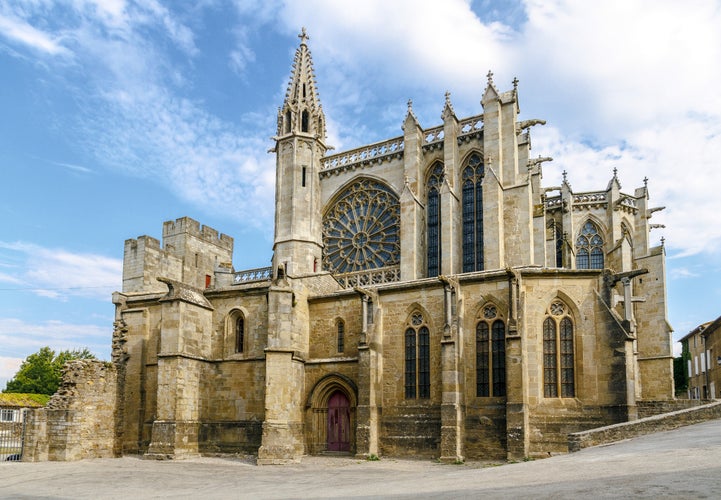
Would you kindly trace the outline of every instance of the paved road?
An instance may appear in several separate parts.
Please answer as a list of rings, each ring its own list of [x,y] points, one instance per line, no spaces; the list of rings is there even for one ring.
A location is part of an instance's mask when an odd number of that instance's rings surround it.
[[[255,467],[249,460],[210,458],[181,461],[150,461],[132,457],[71,462],[9,463],[0,464],[0,498],[71,498],[75,499],[118,498],[135,500],[149,498],[267,498],[272,499],[295,498],[560,498],[721,498],[721,419],[606,446],[586,449],[574,454],[521,463],[493,466],[485,464],[444,465],[427,461],[399,460],[387,458],[374,462],[342,457],[306,457],[300,465]]]

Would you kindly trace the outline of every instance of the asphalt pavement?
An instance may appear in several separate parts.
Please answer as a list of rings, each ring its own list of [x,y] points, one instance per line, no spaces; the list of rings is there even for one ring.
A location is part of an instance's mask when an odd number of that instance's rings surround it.
[[[280,466],[256,466],[250,458],[205,458],[171,461],[155,461],[132,457],[61,462],[19,463],[7,462],[0,464],[0,498],[25,499],[99,499],[202,498],[206,500],[220,498],[258,498],[277,499],[300,498],[551,498],[558,499],[603,498],[721,498],[721,420],[717,420],[545,459],[509,464],[474,462],[458,465],[443,464],[427,460],[408,460],[389,458],[371,461],[348,457],[304,457],[300,464]]]

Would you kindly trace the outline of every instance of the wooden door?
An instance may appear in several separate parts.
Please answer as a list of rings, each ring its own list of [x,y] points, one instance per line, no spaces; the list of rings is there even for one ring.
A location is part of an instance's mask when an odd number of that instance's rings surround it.
[[[331,396],[328,403],[328,414],[327,451],[350,451],[350,412],[349,401],[345,394],[340,391],[336,391]]]

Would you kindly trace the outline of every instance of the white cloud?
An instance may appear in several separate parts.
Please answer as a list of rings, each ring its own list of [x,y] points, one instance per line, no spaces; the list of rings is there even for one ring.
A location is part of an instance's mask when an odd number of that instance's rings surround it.
[[[5,261],[15,263],[4,266],[10,271],[0,274],[0,281],[32,291],[40,296],[64,300],[69,296],[78,296],[96,298],[100,300],[107,300],[109,291],[120,288],[122,276],[122,261],[100,255],[84,253],[74,253],[63,249],[47,248],[32,243],[18,242],[0,242],[0,257]]]
[[[593,3],[569,0],[525,0],[525,17],[515,5],[497,13],[492,2],[482,2],[478,8],[492,9],[487,15],[476,15],[472,1],[368,0],[354,3],[320,0],[297,2],[235,0],[233,13],[239,17],[235,46],[227,49],[230,65],[241,75],[262,62],[249,33],[271,28],[291,36],[304,24],[309,31],[331,142],[341,150],[399,134],[407,97],[411,97],[423,127],[439,125],[444,90],[450,90],[458,116],[478,113],[487,70],[493,69],[498,87],[508,88],[513,75],[521,76],[520,97],[523,113],[549,119],[549,127],[534,130],[534,153],[554,156],[555,162],[545,167],[546,182],[555,184],[564,168],[576,190],[603,190],[616,167],[625,192],[631,192],[648,177],[652,203],[669,207],[652,220],[668,227],[652,233],[652,240],[664,236],[671,255],[720,251],[721,227],[713,218],[721,209],[715,186],[721,185],[721,125],[721,64],[721,8],[713,0],[698,0],[692,7],[672,0]],[[218,213],[233,213],[238,221],[259,227],[272,226],[273,160],[266,153],[268,131],[274,130],[275,109],[256,109],[252,116],[263,118],[238,124],[219,119],[200,102],[181,94],[193,62],[172,60],[168,50],[148,33],[160,34],[189,58],[197,57],[196,36],[180,14],[156,1],[141,4],[121,1],[75,0],[75,13],[81,22],[40,32],[29,24],[33,7],[12,10],[12,26],[23,26],[30,43],[49,51],[62,40],[79,57],[96,94],[83,97],[82,133],[99,160],[133,173],[167,182],[183,199]]]
[[[68,55],[69,51],[53,36],[35,28],[23,20],[8,16],[4,16],[0,11],[0,35],[4,35],[9,40],[20,43],[29,47],[34,50],[52,55]]]
[[[15,318],[0,318],[0,342],[2,359],[8,360],[9,370],[13,365],[13,360],[24,359],[41,348],[47,346],[56,351],[87,348],[100,359],[107,358],[112,336],[112,327],[103,327],[91,324],[75,324],[54,320],[45,321],[40,323],[31,323]]]
[[[23,361],[23,358],[16,358],[12,357],[0,356],[0,391],[4,390],[7,382],[14,377]]]

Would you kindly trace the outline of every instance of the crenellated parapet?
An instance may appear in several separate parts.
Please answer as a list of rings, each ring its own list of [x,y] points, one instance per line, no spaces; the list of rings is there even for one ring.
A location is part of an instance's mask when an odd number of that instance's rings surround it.
[[[135,239],[130,239],[125,242],[123,270],[123,293],[148,293],[165,291],[165,286],[157,281],[157,277],[165,277],[201,289],[212,286],[216,269],[223,266],[232,266],[233,238],[219,232],[188,217],[185,217],[163,223],[163,237],[162,242],[150,236],[141,236]]]
[[[167,238],[171,238],[180,235],[191,236],[200,240],[206,243],[215,245],[221,248],[232,252],[233,248],[233,238],[225,234],[220,233],[215,229],[205,225],[201,225],[198,221],[188,217],[183,217],[172,221],[166,221],[163,225],[163,240],[165,244]]]

